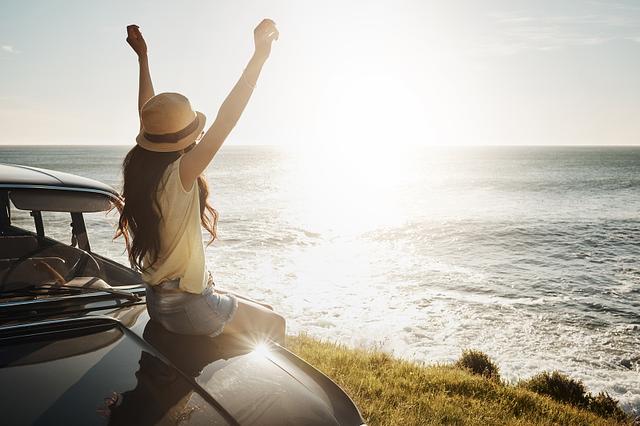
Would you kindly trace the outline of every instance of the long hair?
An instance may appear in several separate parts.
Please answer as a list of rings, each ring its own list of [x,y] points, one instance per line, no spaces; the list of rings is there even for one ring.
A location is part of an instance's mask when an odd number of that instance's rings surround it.
[[[157,190],[167,167],[181,156],[183,152],[170,152],[164,153],[148,151],[137,145],[127,153],[122,165],[123,179],[122,204],[116,206],[120,213],[119,223],[114,239],[123,235],[131,265],[141,271],[151,266],[157,261],[161,246],[161,237],[159,228],[162,217],[157,196]],[[200,204],[200,217],[202,226],[211,234],[209,245],[217,238],[217,229],[218,213],[209,203],[208,199],[209,191],[207,182],[201,174],[197,179]],[[143,266],[145,256],[148,263]],[[194,144],[184,151],[193,149]]]

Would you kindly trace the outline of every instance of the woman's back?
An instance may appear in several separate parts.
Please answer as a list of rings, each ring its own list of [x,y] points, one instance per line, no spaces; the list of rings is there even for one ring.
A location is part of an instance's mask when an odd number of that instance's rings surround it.
[[[180,177],[179,168],[182,157],[167,166],[162,182],[158,185],[157,200],[161,218],[159,229],[161,248],[156,260],[151,266],[143,271],[143,278],[147,283],[154,285],[166,280],[180,279],[180,289],[192,293],[201,293],[206,286],[206,272],[201,228],[200,207],[198,186],[195,181],[188,191],[184,189]],[[144,260],[145,267],[150,263],[148,254]]]

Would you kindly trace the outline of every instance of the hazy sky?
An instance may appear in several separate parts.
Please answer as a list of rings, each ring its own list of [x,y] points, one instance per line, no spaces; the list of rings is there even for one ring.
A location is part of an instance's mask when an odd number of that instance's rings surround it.
[[[137,130],[137,60],[125,42],[126,24],[139,23],[149,45],[150,64],[156,91],[180,91],[190,98],[194,106],[212,119],[252,53],[252,30],[262,17],[272,17],[282,33],[263,72],[251,102],[228,144],[348,144],[382,150],[389,144],[640,144],[640,1],[507,0],[475,1],[293,1],[246,0],[136,1],[49,1],[1,0],[0,9],[0,144],[56,143],[132,144]]]

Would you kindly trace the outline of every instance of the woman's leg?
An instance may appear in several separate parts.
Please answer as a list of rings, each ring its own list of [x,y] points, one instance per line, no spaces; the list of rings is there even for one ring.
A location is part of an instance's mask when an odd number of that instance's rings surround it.
[[[238,308],[234,315],[224,328],[223,333],[243,335],[257,342],[262,338],[269,337],[280,344],[284,344],[286,325],[285,319],[280,315],[258,304],[247,300],[238,299]]]

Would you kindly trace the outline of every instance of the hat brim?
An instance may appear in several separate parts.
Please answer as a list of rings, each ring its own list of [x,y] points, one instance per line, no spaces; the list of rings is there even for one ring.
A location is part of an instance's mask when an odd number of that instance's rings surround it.
[[[141,131],[136,138],[136,143],[143,148],[149,151],[158,152],[172,152],[179,151],[193,144],[204,128],[206,123],[206,117],[203,113],[196,111],[198,118],[198,127],[191,133],[178,141],[169,143],[162,143],[150,141],[144,137],[144,133]]]

